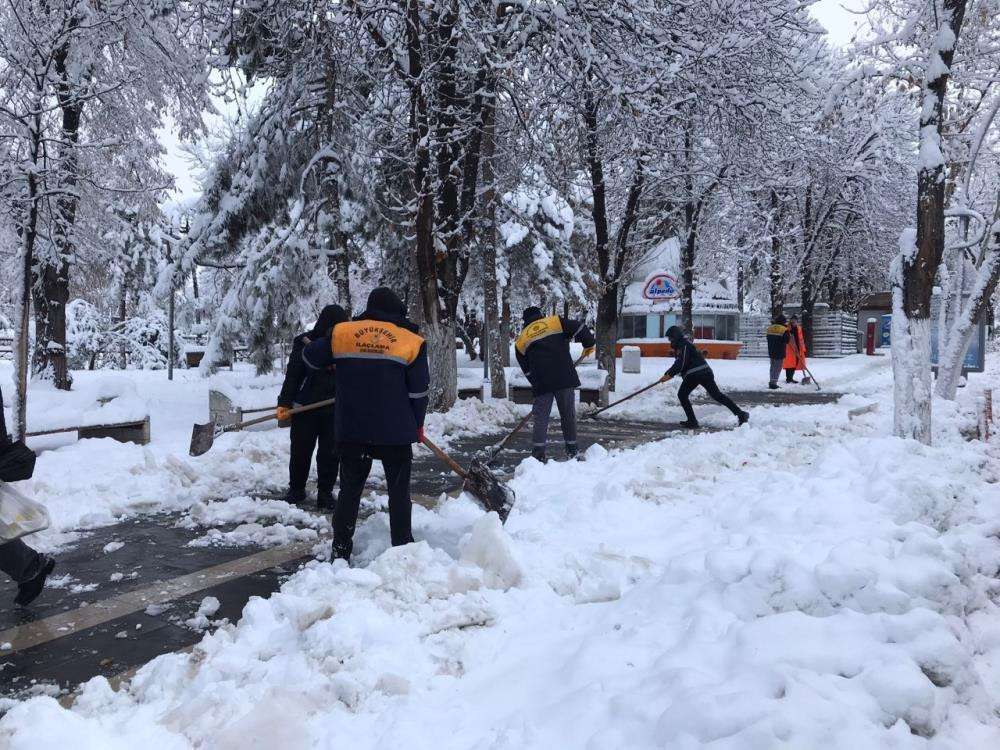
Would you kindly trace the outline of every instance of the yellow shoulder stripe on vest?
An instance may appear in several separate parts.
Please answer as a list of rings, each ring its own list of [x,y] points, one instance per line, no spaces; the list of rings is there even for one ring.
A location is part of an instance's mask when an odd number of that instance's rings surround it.
[[[335,359],[382,359],[408,365],[416,359],[424,342],[423,338],[412,332],[394,324],[376,320],[362,320],[339,324],[334,327],[332,339],[332,351]]]
[[[527,325],[522,331],[518,337],[516,343],[517,350],[523,355],[531,345],[537,341],[546,337],[562,333],[563,331],[561,322],[558,316],[552,315],[535,321]]]
[[[782,335],[788,331],[787,327],[781,324],[773,324],[768,327],[766,331],[767,335]]]

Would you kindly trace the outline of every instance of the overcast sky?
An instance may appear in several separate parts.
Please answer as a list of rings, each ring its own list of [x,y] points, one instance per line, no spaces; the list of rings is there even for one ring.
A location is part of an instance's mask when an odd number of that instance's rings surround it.
[[[196,175],[191,167],[187,155],[182,152],[176,135],[169,128],[161,131],[160,140],[167,152],[164,162],[166,168],[175,178],[176,187],[164,208],[171,212],[194,199],[199,192]],[[831,45],[842,47],[848,44],[864,17],[849,12],[864,7],[863,0],[818,0],[811,9],[814,16],[827,30]],[[215,116],[208,119],[210,129],[217,126],[223,121]]]

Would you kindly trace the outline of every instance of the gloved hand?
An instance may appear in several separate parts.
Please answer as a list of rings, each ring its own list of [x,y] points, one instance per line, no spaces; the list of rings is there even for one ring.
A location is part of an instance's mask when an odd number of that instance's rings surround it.
[[[289,412],[291,411],[289,407],[278,406],[276,409],[276,416],[278,421],[284,421],[289,420],[290,416]]]
[[[670,381],[673,377],[669,372],[665,372],[663,376],[661,378],[659,382],[664,383]]]
[[[582,358],[586,358],[595,353],[597,347],[586,347],[582,353]]]
[[[418,442],[423,443],[425,435],[424,431],[424,427],[421,426],[417,428],[417,432]]]

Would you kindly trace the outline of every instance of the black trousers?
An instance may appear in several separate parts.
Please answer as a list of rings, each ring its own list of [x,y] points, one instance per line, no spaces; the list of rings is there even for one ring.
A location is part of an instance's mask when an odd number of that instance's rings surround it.
[[[340,488],[333,516],[334,535],[333,546],[333,557],[349,560],[353,547],[353,540],[361,497],[375,457],[381,461],[384,470],[388,492],[391,542],[394,547],[412,542],[410,483],[412,464],[412,446],[348,446],[340,448],[340,465],[341,471]]]
[[[318,488],[320,492],[332,492],[338,476],[339,460],[336,451],[334,424],[334,408],[327,407],[293,416],[290,431],[289,489],[304,492],[312,461],[314,450],[318,449],[316,453]]]
[[[786,378],[786,382],[793,383],[795,373],[797,368],[785,368]]]
[[[576,391],[572,388],[542,394],[534,397],[532,409],[533,417],[533,452],[545,453],[548,429],[552,405],[554,400],[559,411],[562,432],[567,450],[575,452],[577,444],[576,399]]]
[[[42,556],[26,544],[20,538],[0,544],[0,571],[6,574],[16,582],[21,583],[30,579],[37,574],[42,561]]]
[[[711,398],[728,408],[734,415],[739,416],[741,412],[740,408],[718,388],[711,370],[707,369],[685,376],[678,390],[678,398],[688,420],[696,421],[693,409],[689,397],[693,390],[699,386],[703,387]]]

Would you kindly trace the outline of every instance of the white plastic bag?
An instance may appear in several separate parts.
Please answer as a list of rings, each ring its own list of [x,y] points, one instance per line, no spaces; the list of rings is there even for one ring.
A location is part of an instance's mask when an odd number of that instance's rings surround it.
[[[0,482],[0,540],[9,541],[49,528],[50,523],[50,517],[44,506],[14,489],[10,484]]]

